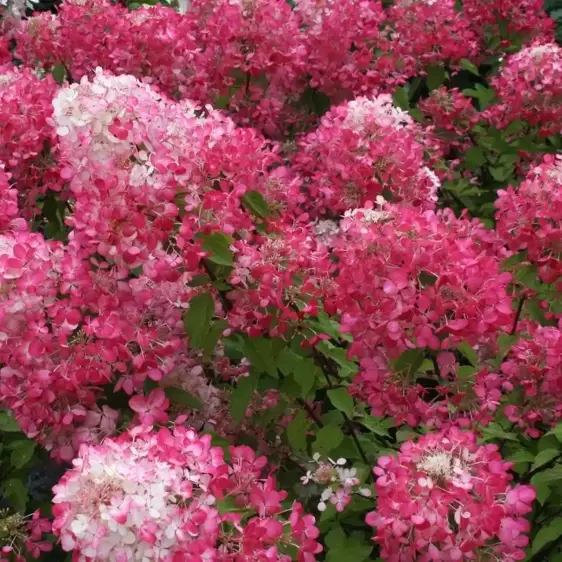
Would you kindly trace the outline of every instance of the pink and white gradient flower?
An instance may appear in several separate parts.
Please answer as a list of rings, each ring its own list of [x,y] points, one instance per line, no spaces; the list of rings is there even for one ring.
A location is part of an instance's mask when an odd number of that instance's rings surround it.
[[[54,488],[53,531],[59,536],[64,550],[73,550],[76,561],[149,560],[166,562],[189,561],[235,562],[241,560],[264,560],[282,562],[290,560],[282,552],[282,545],[288,541],[297,547],[300,561],[312,562],[323,547],[315,540],[319,534],[312,517],[303,514],[301,506],[295,502],[288,511],[281,504],[288,494],[277,490],[272,476],[261,477],[267,459],[258,458],[249,447],[234,447],[230,449],[231,463],[225,462],[222,448],[212,447],[210,435],[199,436],[194,430],[178,427],[153,432],[150,427],[139,427],[115,440],[109,439],[97,447],[83,446],[73,466]],[[239,512],[221,511],[221,503],[226,499],[248,512],[251,516],[241,519]],[[290,511],[288,519],[283,514]]]

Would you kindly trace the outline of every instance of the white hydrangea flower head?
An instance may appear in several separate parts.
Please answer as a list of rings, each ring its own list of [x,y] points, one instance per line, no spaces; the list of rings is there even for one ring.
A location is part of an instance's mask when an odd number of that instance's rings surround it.
[[[380,127],[402,128],[413,124],[413,120],[408,113],[394,106],[392,98],[390,94],[382,94],[375,97],[359,97],[351,101],[347,105],[347,117],[342,125],[358,132],[363,132],[365,129],[374,125]]]

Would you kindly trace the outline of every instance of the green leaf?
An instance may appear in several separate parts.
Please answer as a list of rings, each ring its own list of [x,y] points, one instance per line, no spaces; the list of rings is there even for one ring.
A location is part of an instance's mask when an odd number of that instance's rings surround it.
[[[534,462],[535,458],[535,455],[529,451],[521,449],[522,450],[518,450],[513,454],[505,458],[510,462],[517,463],[523,463]]]
[[[288,397],[297,398],[301,397],[302,391],[300,385],[296,382],[293,374],[289,375],[291,376],[285,378],[282,382],[281,386],[279,390]]]
[[[217,109],[227,109],[230,101],[230,96],[220,95],[218,95],[215,99],[215,104],[214,104]]]
[[[203,404],[200,399],[188,392],[182,389],[175,387],[168,387],[164,389],[165,394],[169,401],[180,406],[191,409],[202,410],[203,408]]]
[[[233,266],[233,255],[230,249],[232,239],[224,234],[219,232],[207,234],[202,237],[202,246],[204,250],[210,254],[207,259],[219,265],[229,266]]]
[[[346,334],[341,334],[339,331],[339,324],[324,311],[320,309],[316,317],[314,318],[308,318],[306,321],[307,325],[311,327],[316,333],[325,333],[331,336],[334,340],[345,339],[351,340],[350,336]]]
[[[16,478],[5,481],[2,485],[4,495],[16,509],[20,513],[24,511],[29,499],[27,489],[21,480]]]
[[[236,498],[232,496],[225,496],[217,502],[217,507],[220,514],[233,513],[242,513],[248,511],[248,508],[244,507],[240,507],[237,502]]]
[[[257,191],[249,191],[241,198],[243,204],[251,211],[257,216],[261,218],[266,218],[270,216],[270,211],[267,203],[262,194]]]
[[[506,440],[518,442],[517,436],[515,433],[507,432],[497,423],[492,422],[487,426],[482,429],[483,440],[488,441],[496,439]]]
[[[247,338],[244,345],[244,353],[246,357],[257,370],[267,373],[273,377],[277,377],[277,368],[274,356],[272,350],[272,342],[262,337],[257,338]]]
[[[554,468],[547,469],[534,475],[531,479],[531,484],[535,486],[538,484],[543,484],[550,485],[554,483],[562,480],[562,465],[558,464],[553,467]]]
[[[558,449],[559,445],[558,441],[555,435],[553,435],[548,433],[541,437],[537,445],[537,454],[543,450],[552,449]]]
[[[499,352],[493,362],[494,366],[497,368],[500,366],[507,354],[511,349],[513,345],[519,341],[520,337],[518,334],[511,335],[509,334],[501,334],[498,338],[497,342],[499,350]]]
[[[516,120],[511,122],[505,130],[504,133],[507,136],[517,133],[518,133],[525,129],[526,124],[524,121],[520,120]]]
[[[346,536],[343,530],[339,524],[334,524],[330,531],[326,536],[324,540],[325,544],[330,549],[334,549],[339,547],[343,545],[346,540]]]
[[[13,449],[11,454],[10,461],[13,468],[19,469],[26,465],[30,461],[33,456],[35,449],[35,442],[31,440],[22,440],[15,443],[12,445],[18,445],[10,447]]]
[[[306,398],[314,386],[316,379],[320,372],[314,361],[309,358],[300,356],[293,352],[289,348],[285,347],[281,351],[276,361],[278,369],[287,377],[292,377],[295,382],[300,388],[299,396]]]
[[[470,60],[462,58],[460,62],[460,67],[468,71],[477,76],[480,76],[480,74],[477,66],[473,64]]]
[[[418,108],[417,107],[410,109],[409,112],[411,116],[414,120],[418,122],[423,123],[425,119],[423,112]]]
[[[412,439],[415,439],[420,436],[411,428],[406,426],[404,426],[397,430],[396,435],[396,440],[399,444]]]
[[[61,202],[53,192],[48,193],[43,202],[42,209],[43,216],[47,219],[48,223],[46,231],[46,236],[51,239],[62,239],[64,236],[64,218],[61,213]]]
[[[503,182],[509,178],[513,173],[513,167],[505,166],[501,166],[493,167],[491,166],[488,168],[490,173],[495,180],[499,182]]]
[[[436,282],[438,278],[437,276],[427,271],[422,270],[418,275],[418,279],[423,288],[435,285]]]
[[[17,421],[5,411],[0,411],[0,431],[5,432],[20,432],[21,429]]]
[[[515,265],[519,264],[527,259],[527,251],[522,251],[524,252],[519,252],[511,256],[502,262],[502,268],[509,269]]]
[[[558,441],[562,442],[562,423],[558,423],[551,431],[553,435],[554,434],[558,440]]]
[[[446,78],[446,72],[443,66],[438,65],[428,67],[427,72],[427,86],[430,91],[440,87],[444,82]]]
[[[282,373],[286,376],[289,376],[295,372],[298,363],[301,358],[289,348],[285,347],[285,348],[281,350],[277,359],[277,366]]]
[[[484,87],[480,84],[476,84],[474,89],[465,89],[461,92],[465,95],[478,99],[480,103],[480,109],[483,110],[491,103],[495,96],[495,92],[493,89]]]
[[[197,287],[204,286],[210,283],[211,281],[210,277],[206,274],[200,274],[202,275],[198,275],[194,276],[192,280],[188,283],[186,284],[190,287]]]
[[[464,155],[464,163],[467,168],[472,170],[480,167],[486,163],[486,158],[482,149],[477,146],[472,146]]]
[[[351,560],[354,562],[362,562],[368,558],[373,549],[373,545],[367,540],[363,540],[356,538],[351,538],[338,548],[329,550],[326,558],[326,562],[340,562],[343,560]]]
[[[517,281],[518,281],[526,287],[534,289],[538,287],[538,281],[537,277],[538,273],[538,269],[536,265],[532,264],[527,264],[518,268],[515,273],[515,277]]]
[[[548,523],[540,527],[532,543],[531,551],[533,555],[537,553],[545,546],[549,543],[559,538],[562,534],[562,517],[557,517]]]
[[[532,471],[546,464],[550,461],[557,457],[561,453],[556,449],[546,449],[539,452],[534,459],[534,463],[532,466]]]
[[[201,347],[204,352],[204,355],[207,357],[211,356],[214,351],[217,344],[224,330],[228,328],[228,324],[224,319],[220,319],[215,322],[213,322],[208,333],[204,336]]]
[[[210,322],[214,314],[215,308],[215,304],[212,296],[208,293],[203,293],[192,298],[189,303],[189,308],[184,315],[184,325],[186,332],[189,337],[191,346],[197,349],[201,348],[205,337],[208,333],[211,327]]]
[[[231,404],[231,412],[232,416],[236,422],[240,423],[244,417],[250,401],[259,381],[259,375],[251,374],[247,377],[240,378],[235,389],[232,393]]]
[[[549,498],[551,494],[551,490],[549,486],[539,481],[537,481],[533,478],[531,481],[536,491],[536,495],[537,499],[541,506],[544,505]],[[538,476],[540,475],[535,475]]]
[[[297,414],[287,427],[287,438],[289,443],[294,451],[303,453],[306,452],[307,446],[306,433],[309,423],[303,411],[299,410]]]
[[[468,342],[464,341],[457,345],[457,348],[470,363],[471,365],[476,367],[478,364],[478,357],[476,353]]]
[[[407,92],[405,88],[401,87],[395,90],[393,97],[394,105],[403,110],[408,110],[409,106],[409,97]]]
[[[66,71],[65,66],[61,63],[56,63],[53,67],[51,71],[53,78],[58,85],[61,85],[64,81],[66,77]]]
[[[526,304],[526,309],[531,319],[540,324],[545,325],[547,321],[546,314],[545,316],[546,310],[542,308],[541,304],[541,300],[537,299],[527,299]]]
[[[392,421],[386,419],[373,417],[374,416],[364,416],[360,421],[361,424],[372,432],[377,435],[382,436],[389,437],[388,430],[392,425]]]
[[[358,370],[358,365],[353,361],[348,359],[346,350],[340,347],[337,347],[328,341],[321,341],[316,346],[323,354],[332,359],[341,367],[339,375],[348,378],[356,374]]]
[[[373,546],[364,534],[360,532],[345,532],[338,523],[332,524],[329,533],[324,537],[324,542],[328,550],[326,557],[326,562],[340,562],[343,560],[349,560],[353,562],[361,562],[369,557],[373,549]],[[351,515],[351,510],[356,501],[354,501],[348,507],[346,514]]]
[[[326,455],[339,446],[343,439],[344,435],[340,428],[334,425],[328,425],[323,427],[317,432],[315,441],[312,447],[313,451],[321,454],[322,455]]]
[[[334,407],[348,415],[349,417],[353,417],[354,411],[354,403],[353,399],[350,395],[346,388],[339,388],[337,389],[328,390],[327,393],[330,400]]]
[[[295,369],[293,373],[293,378],[299,386],[301,391],[301,395],[304,399],[308,395],[314,386],[317,377],[320,373],[318,368],[312,360],[305,358],[299,358]]]
[[[460,381],[473,381],[473,376],[478,370],[475,366],[459,366],[457,369],[457,375]]]
[[[411,377],[419,370],[424,360],[424,350],[418,349],[411,349],[402,353],[394,363],[393,368],[394,371],[402,373],[406,376]]]

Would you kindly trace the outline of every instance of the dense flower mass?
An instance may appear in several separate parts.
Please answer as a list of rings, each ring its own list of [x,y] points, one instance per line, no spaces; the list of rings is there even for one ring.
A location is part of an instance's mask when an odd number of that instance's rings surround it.
[[[502,364],[498,373],[485,371],[479,375],[476,392],[482,403],[482,408],[494,410],[501,404],[507,418],[532,437],[538,437],[556,424],[562,417],[562,407],[556,397],[562,388],[562,367],[560,351],[562,347],[562,333],[558,327],[530,324],[520,340],[514,345],[510,354]],[[516,396],[520,398],[515,405],[514,400]]]
[[[377,416],[392,414],[402,424],[434,423],[451,415],[449,398],[460,393],[462,381],[454,376],[456,359],[448,352],[464,340],[475,346],[509,329],[514,321],[509,287],[512,275],[500,271],[501,256],[505,254],[498,239],[478,222],[455,218],[451,213],[415,210],[393,205],[384,204],[377,208],[357,209],[342,221],[341,234],[334,247],[334,253],[338,258],[338,273],[326,298],[326,305],[341,311],[341,329],[354,335],[350,350],[361,358],[361,370],[355,382],[358,395],[364,397]],[[423,388],[412,375],[393,368],[391,363],[403,353],[416,348],[428,348],[437,353],[437,359],[445,364],[438,371],[437,387]]]
[[[542,0],[154,0],[149,4],[109,0],[63,0],[50,7],[21,0],[0,0],[0,489],[0,562],[23,562],[31,557],[82,562],[301,562],[380,559],[389,562],[559,560],[562,543],[550,533],[558,526],[562,458],[562,156],[562,57],[553,20],[542,10]],[[44,517],[56,481],[51,521]],[[49,478],[32,476],[54,466]]]
[[[402,446],[397,456],[382,456],[374,470],[378,497],[377,510],[367,515],[367,523],[376,528],[375,540],[382,546],[383,559],[394,562],[441,560],[468,560],[476,555],[485,558],[492,557],[499,560],[520,560],[528,541],[529,523],[522,517],[531,511],[530,505],[536,494],[530,486],[511,486],[510,463],[504,462],[494,445],[479,446],[473,433],[453,429],[441,433],[424,436],[416,443],[409,441]]]
[[[381,1],[366,2],[359,0],[350,0],[346,2],[327,0],[319,2],[312,0],[296,0],[295,9],[305,29],[305,39],[309,54],[308,71],[311,75],[311,85],[339,101],[349,96],[367,94],[371,93],[375,88],[385,88],[394,83],[400,83],[405,79],[405,75],[398,66],[393,56],[389,54],[389,39],[381,29],[385,20],[385,13]]]
[[[546,282],[556,282],[562,275],[562,156],[546,157],[545,162],[530,171],[525,180],[517,189],[510,187],[505,191],[501,191],[496,202],[497,212],[497,230],[513,251],[525,251],[527,259],[538,266],[541,278]]]
[[[500,257],[505,254],[498,239],[477,220],[458,219],[450,212],[424,211],[403,206],[384,203],[377,207],[369,207],[349,212],[340,225],[340,236],[334,244],[334,253],[338,258],[338,272],[326,301],[341,312],[341,328],[354,336],[353,351],[362,357],[368,357],[381,344],[390,354],[414,347],[428,347],[435,350],[445,349],[464,339],[475,343],[479,337],[510,327],[512,320],[512,307],[508,287],[512,275],[499,270]]]
[[[289,544],[297,546],[300,560],[312,562],[323,547],[315,540],[319,535],[312,516],[304,514],[298,502],[292,505],[287,516],[282,515],[282,504],[288,493],[276,490],[272,477],[260,478],[267,461],[264,457],[257,458],[251,449],[244,447],[230,448],[230,463],[225,462],[222,449],[211,446],[210,436],[200,436],[193,430],[180,427],[153,432],[142,427],[117,440],[106,440],[102,446],[83,448],[71,469],[54,489],[54,531],[60,536],[64,550],[74,550],[77,560],[117,560],[204,561],[272,560],[283,562],[292,559],[283,552]],[[221,510],[221,502],[232,501],[236,506],[252,511],[252,516],[242,519],[239,513],[228,513]]]
[[[493,122],[497,127],[504,128],[514,121],[524,121],[532,128],[536,128],[543,137],[561,132],[560,122],[562,114],[562,50],[556,43],[536,42],[508,58],[505,65],[493,82],[501,103],[490,108],[490,115]]]
[[[424,164],[424,148],[420,133],[409,115],[393,106],[391,96],[384,94],[373,98],[361,97],[330,110],[323,118],[318,128],[303,138],[295,158],[295,165],[305,180],[304,187],[307,195],[299,195],[304,205],[312,207],[311,213],[331,216],[343,214],[347,209],[363,206],[366,201],[372,201],[379,195],[388,192],[392,200],[401,201],[417,206],[432,208],[437,199],[438,179]]]
[[[470,29],[470,23],[463,13],[458,11],[453,0],[440,1],[432,0],[399,0],[389,9],[389,24],[392,29],[392,41],[390,47],[399,64],[408,70],[408,74],[413,74],[417,71],[422,70],[428,65],[446,63],[457,65],[461,59],[474,57],[477,52],[477,38],[474,31]]]
[[[456,149],[469,149],[472,141],[467,136],[473,124],[478,118],[477,112],[470,99],[466,97],[456,88],[449,90],[443,87],[432,91],[426,99],[420,101],[419,107],[433,129],[433,133],[443,145],[443,152],[447,153]]]
[[[463,0],[463,10],[471,24],[471,26],[479,36],[482,45],[488,52],[499,52],[514,45],[519,45],[524,42],[535,40],[551,40],[553,35],[554,23],[543,11],[543,4],[541,0],[470,0]]]
[[[36,198],[50,190],[57,192],[61,190],[62,184],[57,159],[57,140],[56,133],[51,121],[53,112],[53,100],[56,90],[56,84],[50,76],[43,79],[38,78],[30,69],[4,66],[0,71],[0,160],[5,164],[5,170],[10,172],[18,190],[22,197],[22,212],[27,216],[36,212]]]

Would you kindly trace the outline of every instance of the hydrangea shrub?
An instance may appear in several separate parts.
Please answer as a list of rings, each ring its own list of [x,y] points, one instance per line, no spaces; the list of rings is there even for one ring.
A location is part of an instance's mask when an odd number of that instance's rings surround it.
[[[342,560],[402,562],[560,562],[562,552],[562,59],[556,10],[538,0],[200,0],[157,3],[67,0],[52,5],[0,0],[0,562],[338,562]]]

